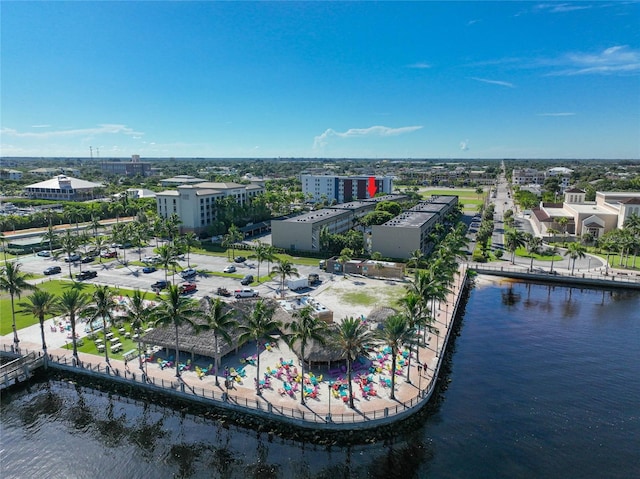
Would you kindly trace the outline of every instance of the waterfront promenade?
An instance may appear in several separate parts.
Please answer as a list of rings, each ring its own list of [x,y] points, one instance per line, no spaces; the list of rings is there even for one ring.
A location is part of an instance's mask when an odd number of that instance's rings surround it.
[[[340,397],[336,398],[330,388],[330,381],[346,381],[346,375],[343,371],[333,372],[312,368],[313,373],[324,375],[316,398],[307,398],[304,407],[300,402],[300,391],[292,396],[279,393],[278,380],[272,379],[272,388],[263,388],[261,397],[257,395],[254,385],[256,368],[249,364],[245,365],[246,376],[241,383],[233,382],[233,389],[226,389],[224,378],[219,376],[219,387],[215,383],[215,376],[207,375],[199,379],[193,370],[184,372],[180,378],[175,378],[175,368],[161,368],[156,362],[144,363],[146,381],[136,359],[128,362],[112,359],[108,369],[103,357],[79,353],[82,369],[72,366],[72,353],[64,348],[50,344],[48,351],[51,358],[50,366],[56,369],[131,384],[147,390],[206,405],[213,405],[233,411],[251,413],[272,420],[279,420],[314,429],[363,429],[390,423],[409,416],[417,411],[427,402],[435,388],[453,322],[467,283],[466,266],[461,265],[446,301],[436,305],[434,313],[435,320],[425,342],[420,345],[418,354],[412,354],[411,360],[401,374],[396,374],[395,399],[390,399],[390,388],[381,384],[390,375],[374,374],[375,396],[363,397],[359,385],[353,382],[355,408],[351,409]],[[263,376],[268,366],[273,367],[280,359],[298,364],[295,354],[280,340],[277,349],[262,351],[260,358],[260,375]],[[21,352],[41,351],[39,324],[19,331]],[[223,357],[222,368],[239,365],[239,354]],[[12,334],[1,338],[2,350],[11,351]],[[353,378],[368,371],[355,371]]]

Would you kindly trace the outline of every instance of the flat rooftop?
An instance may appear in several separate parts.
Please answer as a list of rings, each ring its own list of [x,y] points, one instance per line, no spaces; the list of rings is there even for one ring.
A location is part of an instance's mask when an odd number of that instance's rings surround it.
[[[407,211],[380,226],[387,227],[418,228],[421,228],[426,223],[432,220],[437,214],[427,212]]]
[[[282,221],[293,223],[312,223],[326,220],[339,217],[345,215],[349,214],[349,210],[331,209],[327,208],[323,209],[310,212],[291,218]]]

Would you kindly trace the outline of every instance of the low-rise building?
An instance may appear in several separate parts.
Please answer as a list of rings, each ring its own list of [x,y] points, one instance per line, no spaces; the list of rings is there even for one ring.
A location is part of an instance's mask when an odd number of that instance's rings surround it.
[[[23,174],[22,171],[10,169],[0,169],[0,179],[14,180],[18,180],[22,179]]]
[[[58,200],[72,200],[83,201],[93,199],[99,196],[97,190],[104,185],[63,175],[59,175],[54,178],[41,182],[29,185],[25,187],[25,193],[30,198]]]
[[[589,234],[595,239],[599,238],[606,233],[617,228],[622,228],[627,218],[632,214],[640,215],[640,192],[597,192],[595,201],[585,201],[585,191],[575,188],[565,190],[563,203],[556,204],[548,203],[541,203],[540,206],[532,209],[532,219],[538,230],[543,235],[549,234],[549,230],[572,235],[582,235]]]
[[[139,155],[132,155],[131,161],[105,161],[101,162],[101,169],[104,174],[130,177],[137,176],[141,176],[143,177],[151,175],[151,163],[145,162],[141,162]]]

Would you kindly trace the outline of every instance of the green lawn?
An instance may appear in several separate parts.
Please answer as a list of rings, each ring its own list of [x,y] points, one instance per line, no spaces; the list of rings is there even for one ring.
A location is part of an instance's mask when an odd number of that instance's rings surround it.
[[[559,255],[542,255],[535,253],[532,255],[523,247],[521,247],[516,250],[516,256],[526,258],[530,258],[533,256],[534,260],[547,261],[559,261],[563,259],[563,256]],[[512,253],[506,252],[510,255]]]
[[[4,335],[9,334],[12,330],[12,319],[10,298],[8,294],[4,293],[0,296],[0,335]],[[47,291],[59,297],[65,289],[73,287],[74,283],[72,281],[52,280],[37,285],[39,289]],[[38,319],[32,316],[16,313],[16,325],[18,330],[38,323]],[[76,285],[80,285],[87,294],[92,294],[95,290],[95,285],[88,283],[75,283]],[[111,288],[120,295],[127,296],[133,294],[133,290],[122,288]],[[16,311],[20,309],[17,303],[27,298],[31,292],[27,291],[22,294],[20,299],[16,299]],[[145,298],[151,300],[155,299],[155,294],[145,292]]]
[[[115,335],[113,339],[109,342],[109,346],[119,341],[122,345],[122,350],[116,353],[108,352],[109,358],[112,358],[122,360],[125,353],[138,349],[138,342],[131,339],[128,339],[118,331],[119,328],[115,326],[107,329]],[[78,345],[78,351],[84,353],[91,354],[104,357],[104,352],[99,352],[96,344],[95,339],[102,339],[104,345],[104,335],[101,330],[93,335],[94,339],[90,339],[90,335],[81,339],[81,344]],[[121,326],[133,335],[130,325],[128,323]],[[64,348],[72,351],[73,347],[70,339],[68,343]]]

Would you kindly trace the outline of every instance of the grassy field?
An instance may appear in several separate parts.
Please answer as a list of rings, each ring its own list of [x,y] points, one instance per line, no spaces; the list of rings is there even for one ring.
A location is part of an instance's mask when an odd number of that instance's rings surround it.
[[[534,260],[549,261],[559,261],[563,259],[563,256],[559,255],[543,255],[535,253],[533,255],[528,252],[525,247],[521,247],[516,250],[516,256],[526,258],[530,258],[533,256]],[[506,255],[510,257],[510,253],[508,251]]]
[[[425,199],[430,196],[435,195],[456,195],[459,197],[459,201],[463,206],[464,212],[475,212],[478,210],[478,206],[484,203],[484,199],[488,193],[488,187],[484,187],[485,192],[481,195],[477,195],[475,192],[475,188],[435,188],[423,187],[418,191]]]
[[[12,330],[12,319],[10,298],[8,294],[4,293],[0,296],[0,335],[4,335],[9,334]],[[47,291],[57,296],[61,295],[63,291],[74,286],[74,283],[69,281],[51,280],[38,285],[39,289]],[[38,319],[28,314],[24,314],[16,313],[16,325],[18,330],[38,323]],[[95,285],[91,284],[75,283],[80,285],[87,294],[91,295],[95,290]],[[133,290],[122,288],[111,288],[119,295],[127,296],[133,294]],[[26,299],[31,293],[30,291],[25,291],[20,298],[15,300],[17,312],[19,309],[18,302]],[[151,300],[155,298],[154,293],[145,293],[145,298]]]

